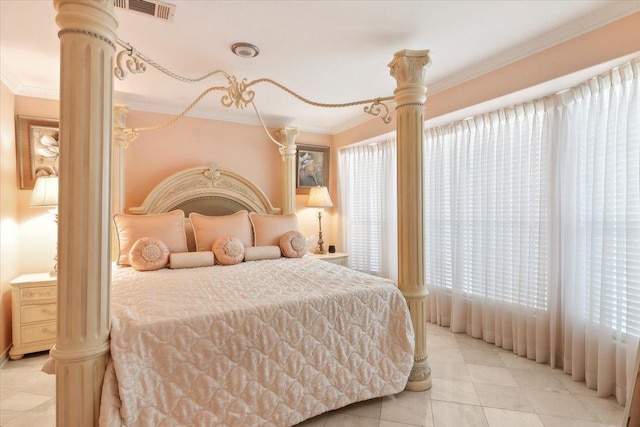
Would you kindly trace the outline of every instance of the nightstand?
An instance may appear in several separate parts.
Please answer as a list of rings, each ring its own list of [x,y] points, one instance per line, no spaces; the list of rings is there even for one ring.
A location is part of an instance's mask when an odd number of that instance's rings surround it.
[[[348,267],[348,254],[344,253],[336,252],[337,253],[317,254],[313,254],[314,257],[325,261],[344,266],[344,267]]]
[[[12,289],[12,337],[13,344],[8,355],[13,361],[22,358],[24,354],[51,349],[56,340],[57,288],[57,278],[45,273],[22,275],[10,282]]]

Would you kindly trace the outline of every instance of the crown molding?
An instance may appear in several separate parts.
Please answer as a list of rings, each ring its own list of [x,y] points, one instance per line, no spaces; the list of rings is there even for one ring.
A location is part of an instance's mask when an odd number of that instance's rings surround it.
[[[619,1],[612,4],[605,9],[585,16],[574,21],[563,27],[558,28],[515,48],[508,50],[462,70],[436,82],[429,84],[429,96],[473,79],[561,43],[589,32],[610,23],[640,11],[640,1]]]
[[[10,70],[4,62],[0,60],[0,81],[15,95],[22,91],[22,84],[15,74]]]
[[[24,85],[20,80],[10,69],[6,64],[0,61],[0,79],[9,89],[14,95],[19,96],[30,97],[54,100],[59,100],[59,91],[56,87],[55,89]]]

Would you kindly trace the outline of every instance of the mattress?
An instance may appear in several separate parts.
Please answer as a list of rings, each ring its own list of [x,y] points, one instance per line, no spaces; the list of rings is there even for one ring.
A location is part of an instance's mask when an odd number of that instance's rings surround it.
[[[405,299],[393,282],[305,256],[299,260],[286,258],[241,263],[237,265],[139,272],[131,268],[114,267],[111,292],[111,357],[105,377],[102,396],[100,422],[104,426],[290,426],[321,413],[356,402],[399,392],[404,389],[413,363],[414,335]]]

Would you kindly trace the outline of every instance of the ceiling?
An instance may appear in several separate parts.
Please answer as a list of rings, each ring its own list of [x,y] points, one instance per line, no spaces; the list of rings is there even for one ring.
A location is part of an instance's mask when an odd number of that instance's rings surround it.
[[[219,68],[242,79],[272,78],[311,100],[327,103],[339,103],[392,95],[396,84],[387,67],[395,52],[402,49],[431,49],[433,62],[426,75],[430,93],[434,93],[640,10],[639,1],[594,0],[544,1],[540,0],[482,1],[196,1],[174,0],[176,8],[173,22],[166,22],[134,12],[116,9],[119,20],[118,37],[169,69],[184,76],[197,77]],[[0,69],[2,81],[17,95],[57,99],[59,78],[59,45],[53,2],[45,1],[0,0]],[[257,106],[269,125],[293,125],[304,131],[334,134],[369,119],[359,107],[328,109],[308,106],[269,84],[255,85]],[[123,81],[115,80],[115,99],[133,109],[177,114],[207,88],[227,84],[221,76],[200,83],[186,84],[171,79],[149,66],[146,74],[130,75]],[[213,92],[203,99],[189,115],[245,123],[257,123],[254,111],[223,108],[220,102],[222,92]],[[253,43],[260,48],[260,55],[251,59],[235,57],[229,49],[232,44],[240,41]]]

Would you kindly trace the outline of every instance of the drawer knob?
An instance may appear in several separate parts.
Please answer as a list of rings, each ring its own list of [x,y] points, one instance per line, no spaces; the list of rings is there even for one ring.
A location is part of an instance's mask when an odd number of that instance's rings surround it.
[[[51,331],[51,330],[45,327],[46,328],[42,328],[41,332],[47,334],[55,334],[55,331]]]
[[[46,308],[42,308],[41,311],[41,313],[46,314],[56,314],[56,312],[48,309]]]

